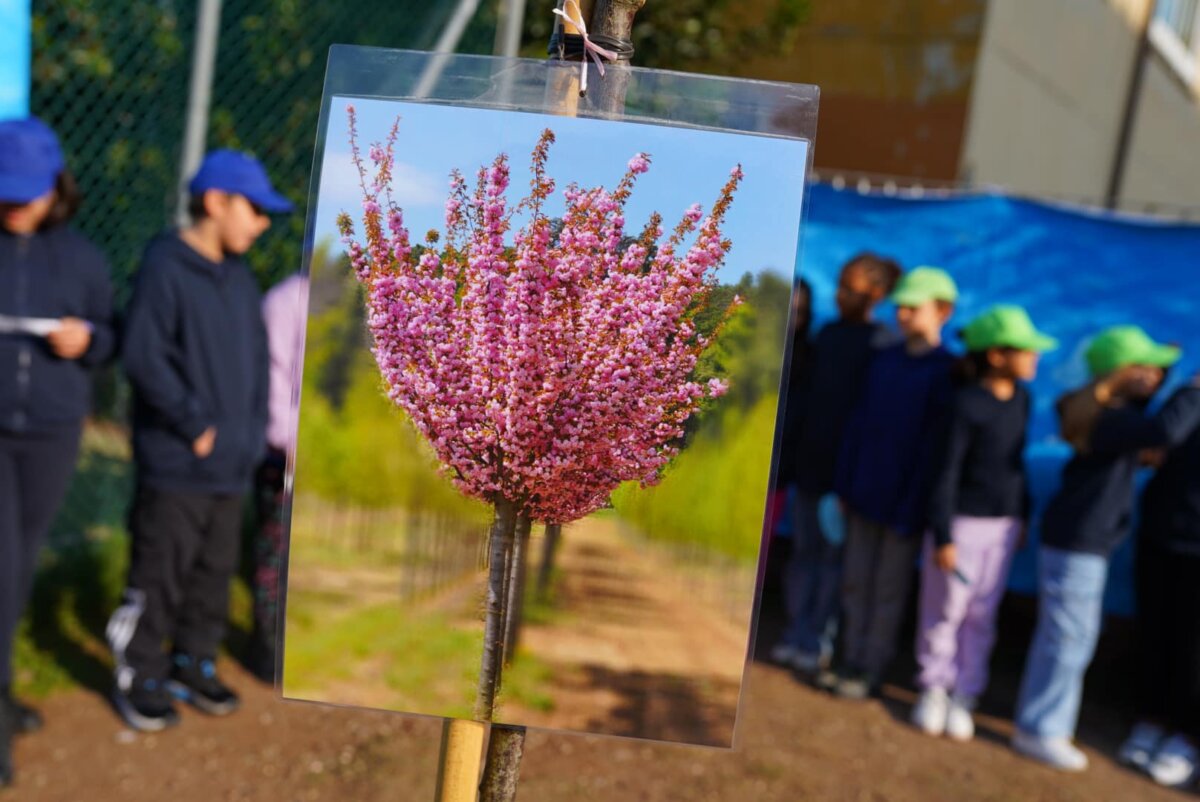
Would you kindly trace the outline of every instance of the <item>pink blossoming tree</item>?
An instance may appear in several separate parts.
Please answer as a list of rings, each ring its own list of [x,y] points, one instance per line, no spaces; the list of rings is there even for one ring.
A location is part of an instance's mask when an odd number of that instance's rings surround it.
[[[514,205],[508,198],[510,171],[504,154],[479,171],[473,188],[457,170],[452,174],[443,234],[432,230],[415,246],[391,190],[399,120],[384,142],[368,148],[373,176],[360,152],[353,107],[348,107],[351,145],[364,192],[361,241],[348,214],[339,214],[338,223],[356,275],[364,287],[374,354],[389,398],[401,408],[429,443],[445,471],[463,493],[493,505],[484,653],[474,717],[492,719],[506,618],[513,603],[512,580],[521,567],[524,550],[514,531],[527,531],[531,520],[562,525],[599,509],[622,481],[653,483],[678,450],[686,422],[705,400],[718,397],[727,389],[720,379],[701,384],[691,378],[699,357],[717,334],[698,332],[693,319],[716,284],[716,272],[732,245],[720,229],[743,172],[735,167],[708,214],[693,204],[668,237],[657,213],[628,247],[624,206],[651,160],[646,154],[634,155],[616,189],[566,187],[560,228],[546,210],[556,191],[546,168],[554,134],[546,129],[532,152],[530,192]]]

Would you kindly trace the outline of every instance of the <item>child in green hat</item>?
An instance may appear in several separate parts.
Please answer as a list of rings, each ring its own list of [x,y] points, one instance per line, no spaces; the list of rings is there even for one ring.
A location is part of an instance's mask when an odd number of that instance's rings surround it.
[[[1061,486],[1043,516],[1039,571],[1039,618],[1027,659],[1017,710],[1013,747],[1025,755],[1062,770],[1083,771],[1088,758],[1072,744],[1082,697],[1084,674],[1092,659],[1102,620],[1103,598],[1110,556],[1129,532],[1133,509],[1135,476],[1143,451],[1179,445],[1200,422],[1200,387],[1194,383],[1178,390],[1154,416],[1147,415],[1145,407],[1164,381],[1165,370],[1181,357],[1178,347],[1157,343],[1137,326],[1117,326],[1100,333],[1088,346],[1085,357],[1094,381],[1058,401],[1063,436],[1076,450],[1063,472]]]
[[[953,396],[951,370],[956,358],[942,343],[942,329],[953,313],[958,291],[951,276],[936,267],[917,267],[901,278],[890,298],[897,307],[897,323],[905,341],[877,352],[870,363],[861,395],[847,424],[835,470],[834,490],[845,509],[845,550],[843,567],[841,649],[837,670],[820,674],[817,684],[831,688],[842,698],[863,699],[874,691],[895,655],[914,564],[927,523],[926,515],[938,449]]]
[[[912,715],[913,724],[927,734],[965,741],[974,737],[973,709],[988,681],[988,666],[995,637],[995,620],[1013,557],[1019,546],[1027,519],[1028,501],[1023,455],[1031,399],[1024,385],[1035,377],[1039,355],[1058,346],[1055,340],[1037,331],[1023,307],[997,305],[972,320],[961,333],[969,351],[962,361],[963,382],[956,390],[929,513],[930,529],[922,562],[920,613],[916,649],[922,693]]]

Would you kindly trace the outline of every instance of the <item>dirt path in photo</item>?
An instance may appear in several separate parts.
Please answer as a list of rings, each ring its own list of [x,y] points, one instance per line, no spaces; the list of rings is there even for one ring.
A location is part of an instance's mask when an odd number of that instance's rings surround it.
[[[688,593],[676,577],[683,568],[621,536],[615,520],[595,517],[569,527],[563,537],[554,617],[549,625],[527,625],[521,647],[551,667],[552,676],[546,691],[555,704],[549,712],[504,707],[501,716],[551,728],[580,729],[611,734],[727,746],[732,733],[747,645],[749,608],[742,622],[732,620],[716,606]]]

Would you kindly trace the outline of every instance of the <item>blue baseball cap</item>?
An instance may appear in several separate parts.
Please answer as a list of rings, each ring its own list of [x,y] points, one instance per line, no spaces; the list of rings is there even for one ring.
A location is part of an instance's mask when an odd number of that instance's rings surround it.
[[[209,190],[214,190],[241,195],[265,211],[279,213],[292,211],[294,207],[289,200],[274,189],[262,164],[250,155],[237,151],[225,149],[209,152],[189,184],[191,196],[198,196]]]
[[[54,187],[57,177],[66,165],[56,136],[52,129],[36,117],[0,121],[0,202],[26,204],[44,195]]]

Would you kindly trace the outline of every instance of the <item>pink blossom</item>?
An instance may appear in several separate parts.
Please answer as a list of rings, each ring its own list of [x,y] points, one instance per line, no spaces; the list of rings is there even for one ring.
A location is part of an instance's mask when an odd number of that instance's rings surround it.
[[[556,241],[544,208],[556,185],[545,173],[554,134],[546,130],[533,152],[529,196],[509,204],[510,164],[503,154],[479,171],[479,185],[471,192],[459,172],[452,174],[443,237],[432,231],[419,258],[413,251],[401,212],[389,199],[396,127],[385,142],[368,151],[376,170],[369,184],[351,112],[352,147],[364,190],[361,240],[348,214],[337,219],[355,273],[366,289],[367,321],[386,392],[432,446],[445,471],[465,494],[492,502],[505,498],[535,519],[559,524],[582,517],[604,505],[613,489],[626,480],[652,484],[675,454],[686,423],[705,399],[722,396],[728,384],[717,378],[700,385],[691,378],[700,355],[712,339],[697,336],[691,316],[708,298],[730,244],[719,230],[742,173],[735,169],[706,219],[698,204],[688,207],[670,240],[664,242],[660,216],[635,231],[639,241],[621,252],[627,237],[625,203],[651,161],[645,153],[634,156],[616,189],[567,187],[561,228]],[[510,219],[519,210],[528,210],[528,224],[512,232]],[[378,198],[388,198],[386,215]]]

